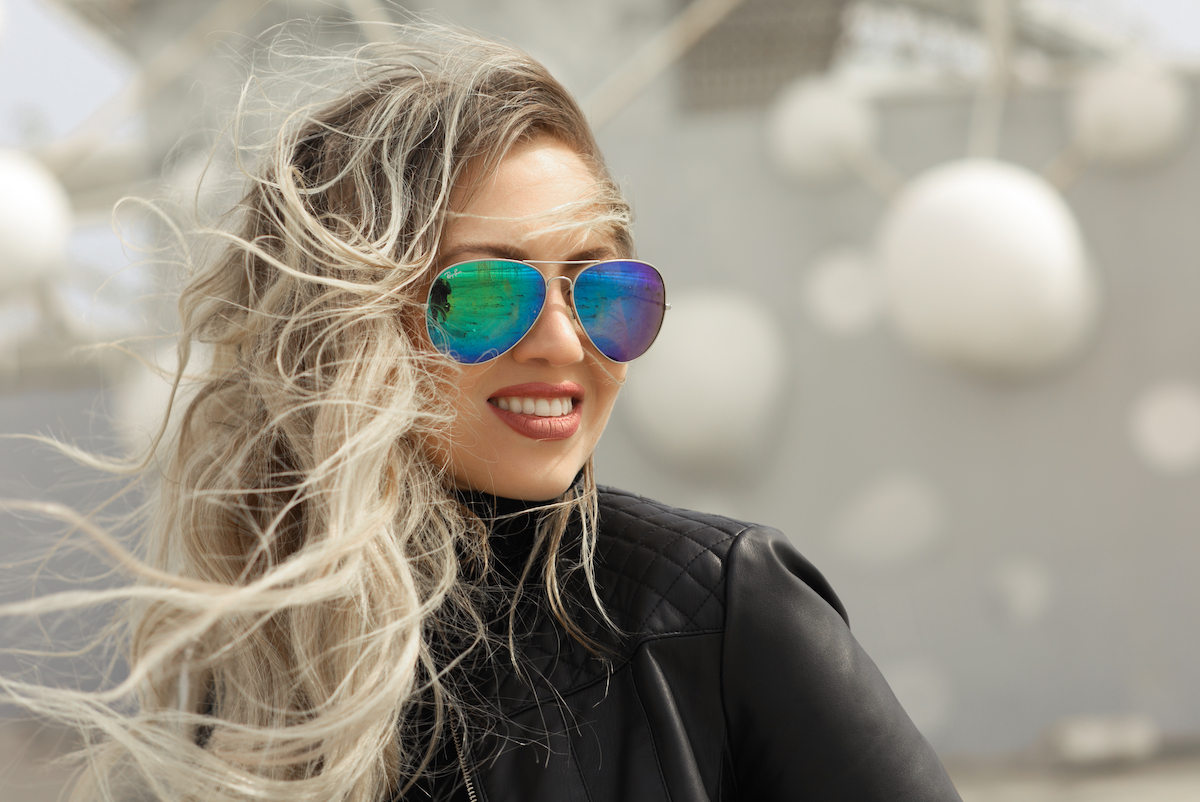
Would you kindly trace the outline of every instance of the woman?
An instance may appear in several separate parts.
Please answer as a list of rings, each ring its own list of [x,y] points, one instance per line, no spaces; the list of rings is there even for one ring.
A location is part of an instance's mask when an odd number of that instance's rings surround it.
[[[131,592],[131,677],[100,701],[139,698],[132,712],[10,683],[33,709],[69,718],[96,735],[85,791],[168,799],[773,800],[957,800],[937,759],[850,635],[841,605],[820,574],[773,531],[667,506],[593,484],[592,455],[632,360],[650,346],[667,306],[657,270],[631,258],[630,216],[575,101],[543,68],[520,52],[465,35],[424,33],[424,44],[384,48],[363,59],[334,100],[296,112],[271,144],[211,263],[192,278],[181,299],[183,362],[193,342],[210,346],[213,358],[183,415],[156,493],[145,555],[124,558],[143,578]]]

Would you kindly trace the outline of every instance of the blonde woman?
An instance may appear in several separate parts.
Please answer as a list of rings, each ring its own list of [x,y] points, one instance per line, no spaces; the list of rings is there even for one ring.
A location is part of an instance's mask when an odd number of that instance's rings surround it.
[[[335,100],[297,110],[279,132],[224,231],[220,253],[192,277],[181,298],[183,357],[199,342],[214,354],[194,397],[172,413],[181,419],[159,479],[144,554],[123,558],[141,577],[129,591],[131,677],[102,696],[71,696],[5,681],[28,707],[82,726],[94,741],[80,794],[100,797],[205,800],[592,800],[957,800],[939,762],[850,634],[840,602],[818,572],[772,530],[667,506],[593,483],[592,456],[632,361],[649,347],[668,313],[659,271],[633,257],[629,213],[575,101],[540,65],[516,50],[462,34],[425,32],[419,42],[365,52]],[[137,697],[132,711],[112,702]]]

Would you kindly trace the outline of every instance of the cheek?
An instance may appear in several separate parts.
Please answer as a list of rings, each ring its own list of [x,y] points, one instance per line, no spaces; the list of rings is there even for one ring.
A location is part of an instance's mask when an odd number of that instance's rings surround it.
[[[470,428],[479,418],[487,401],[479,389],[488,366],[465,366],[447,387],[451,407],[455,418],[454,423],[455,429]]]
[[[627,365],[610,363],[606,360],[598,361],[593,371],[600,400],[603,407],[603,421],[607,423],[607,419],[613,408],[620,391],[625,381],[627,372]]]
[[[437,413],[445,417],[432,441],[433,451],[440,463],[448,465],[456,461],[453,457],[456,453],[469,452],[479,443],[478,424],[484,411],[479,403],[486,404],[486,399],[479,399],[474,391],[481,379],[479,367],[462,367],[447,365],[437,371],[437,379],[434,391],[438,395]]]

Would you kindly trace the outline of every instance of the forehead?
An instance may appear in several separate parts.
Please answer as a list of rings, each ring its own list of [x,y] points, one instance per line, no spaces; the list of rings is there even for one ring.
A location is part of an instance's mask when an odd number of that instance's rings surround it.
[[[548,137],[541,137],[517,145],[499,162],[489,175],[468,171],[465,182],[451,195],[451,213],[443,239],[443,249],[463,239],[500,239],[515,246],[526,240],[544,238],[571,240],[611,239],[611,227],[594,225],[604,217],[604,204],[600,201],[601,181],[587,161],[567,145]]]

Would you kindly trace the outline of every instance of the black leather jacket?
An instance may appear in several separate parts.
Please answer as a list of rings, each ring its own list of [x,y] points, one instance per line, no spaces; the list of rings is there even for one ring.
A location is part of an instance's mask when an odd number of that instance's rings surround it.
[[[905,801],[960,800],[937,757],[901,708],[881,675],[850,633],[842,605],[821,574],[774,530],[670,507],[628,493],[602,488],[595,572],[602,601],[624,636],[617,637],[593,615],[580,614],[590,635],[609,644],[608,660],[597,659],[541,609],[529,605],[521,615],[521,648],[528,675],[520,679],[506,660],[496,660],[476,672],[471,681],[500,714],[486,726],[491,732],[443,752],[442,762],[456,766],[432,786],[413,790],[405,798],[446,798],[495,802],[688,802],[802,800]],[[493,533],[492,543],[501,560],[518,560],[529,551],[525,525]],[[470,792],[463,783],[463,768],[470,777]]]

